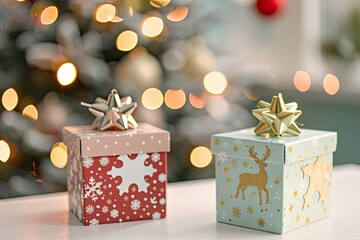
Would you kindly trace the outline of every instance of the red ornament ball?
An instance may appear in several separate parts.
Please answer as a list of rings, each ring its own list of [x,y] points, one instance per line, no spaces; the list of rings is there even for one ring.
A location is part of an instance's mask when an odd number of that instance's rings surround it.
[[[259,13],[265,16],[270,16],[275,14],[276,13],[284,6],[285,0],[257,0],[256,3],[256,7]]]

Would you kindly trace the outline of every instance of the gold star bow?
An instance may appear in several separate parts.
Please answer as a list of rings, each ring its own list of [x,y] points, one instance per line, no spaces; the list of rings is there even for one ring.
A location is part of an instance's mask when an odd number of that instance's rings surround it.
[[[271,103],[260,100],[257,105],[258,109],[253,109],[252,114],[261,121],[257,126],[254,131],[257,135],[266,134],[268,133],[275,136],[281,136],[284,134],[288,134],[298,136],[301,132],[298,126],[296,120],[301,115],[302,111],[297,109],[299,105],[295,102],[285,104],[284,100],[280,92],[278,95],[273,97]]]
[[[81,105],[88,107],[89,110],[96,118],[93,124],[97,126],[99,130],[105,130],[113,128],[117,128],[121,130],[125,130],[129,128],[136,128],[138,125],[134,118],[133,119],[132,114],[137,107],[137,102],[132,102],[132,98],[129,96],[124,97],[120,99],[119,95],[116,89],[113,89],[108,96],[107,100],[100,98],[101,97],[96,98],[95,103],[91,104],[81,102]]]

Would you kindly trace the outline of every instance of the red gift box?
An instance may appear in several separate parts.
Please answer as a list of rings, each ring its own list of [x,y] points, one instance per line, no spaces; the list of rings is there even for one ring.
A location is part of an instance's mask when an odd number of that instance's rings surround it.
[[[70,197],[70,209],[84,225],[92,225],[139,220],[166,218],[166,188],[167,180],[166,165],[167,153],[170,148],[170,137],[169,132],[141,122],[138,128],[124,131],[99,131],[90,126],[83,126],[63,127],[63,140],[68,148],[68,190]]]

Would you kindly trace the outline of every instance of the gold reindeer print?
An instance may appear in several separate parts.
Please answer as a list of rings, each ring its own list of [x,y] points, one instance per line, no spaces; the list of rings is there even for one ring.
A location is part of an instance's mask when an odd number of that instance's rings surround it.
[[[261,160],[257,157],[257,153],[253,151],[255,150],[253,145],[249,150],[249,156],[253,158],[256,164],[258,164],[259,168],[259,172],[255,174],[245,173],[239,175],[239,185],[238,185],[236,193],[235,198],[239,197],[240,190],[242,194],[242,199],[245,200],[245,195],[244,191],[250,186],[255,187],[258,189],[259,201],[259,205],[262,205],[262,194],[261,190],[263,190],[266,194],[266,204],[270,203],[269,202],[269,192],[266,188],[266,185],[268,181],[268,176],[266,170],[265,172],[265,168],[268,165],[264,162],[270,157],[271,152],[268,146],[266,144],[266,149],[262,159]]]

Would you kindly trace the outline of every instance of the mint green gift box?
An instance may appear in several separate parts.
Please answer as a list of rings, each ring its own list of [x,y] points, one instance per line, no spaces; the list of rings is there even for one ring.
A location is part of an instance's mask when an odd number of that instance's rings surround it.
[[[333,132],[302,129],[302,133],[298,136],[288,136],[277,138],[269,138],[255,135],[253,127],[237,131],[212,135],[211,140],[211,146],[212,152],[215,156],[216,172],[216,216],[218,222],[226,223],[281,234],[309,224],[329,216],[330,208],[330,194],[333,153],[336,149],[337,139],[337,133]]]

